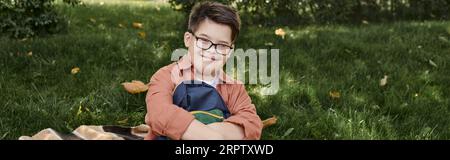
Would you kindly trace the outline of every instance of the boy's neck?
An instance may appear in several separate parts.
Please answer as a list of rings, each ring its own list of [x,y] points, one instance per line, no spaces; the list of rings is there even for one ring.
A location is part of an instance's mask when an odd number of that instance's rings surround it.
[[[213,73],[209,74],[198,71],[194,71],[194,78],[199,80],[206,81],[212,81],[216,79],[217,77],[215,73]]]

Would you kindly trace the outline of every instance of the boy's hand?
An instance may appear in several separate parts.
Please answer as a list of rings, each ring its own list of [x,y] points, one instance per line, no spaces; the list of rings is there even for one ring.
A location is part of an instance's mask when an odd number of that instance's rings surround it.
[[[244,136],[244,131],[243,127],[240,126],[232,123],[226,122],[219,122],[215,123],[212,123],[207,125],[208,127],[212,129],[218,133],[221,133],[224,139],[227,140],[243,140]]]
[[[224,136],[220,134],[215,130],[211,128],[197,120],[193,120],[181,138],[183,140],[224,140]]]

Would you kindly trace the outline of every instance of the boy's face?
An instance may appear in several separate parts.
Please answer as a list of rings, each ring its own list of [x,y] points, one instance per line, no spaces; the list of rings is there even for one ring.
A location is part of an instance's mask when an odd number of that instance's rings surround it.
[[[206,78],[211,76],[215,76],[223,67],[227,60],[231,54],[231,49],[225,50],[226,46],[233,46],[231,37],[232,31],[230,27],[226,25],[217,23],[208,19],[204,19],[199,25],[196,30],[193,34],[188,32],[185,33],[184,38],[185,45],[188,49],[188,54],[194,67],[195,72],[199,73]],[[206,51],[200,47],[207,48],[210,44],[217,44],[217,47],[213,45]]]

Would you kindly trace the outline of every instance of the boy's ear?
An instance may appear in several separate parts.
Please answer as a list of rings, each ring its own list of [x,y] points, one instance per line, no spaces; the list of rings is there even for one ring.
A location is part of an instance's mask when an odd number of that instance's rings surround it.
[[[192,35],[188,32],[185,32],[184,35],[184,41],[185,47],[189,48],[191,44],[192,39]]]

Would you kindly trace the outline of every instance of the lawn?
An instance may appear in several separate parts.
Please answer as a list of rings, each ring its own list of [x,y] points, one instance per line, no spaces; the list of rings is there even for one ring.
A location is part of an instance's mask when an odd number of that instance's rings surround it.
[[[424,22],[401,22],[377,24],[349,25],[266,26],[244,25],[237,43],[237,48],[280,48],[280,90],[276,95],[266,96],[260,95],[260,85],[248,85],[247,89],[262,120],[277,115],[278,120],[277,124],[264,129],[262,139],[450,139],[450,21],[428,21]],[[110,2],[101,5],[98,1],[86,1],[85,6],[71,7],[62,4],[58,5],[58,11],[65,14],[70,21],[68,32],[49,36],[19,40],[15,40],[0,36],[0,139],[16,139],[22,135],[31,135],[45,128],[53,128],[60,131],[68,132],[82,124],[104,124],[131,126],[144,123],[145,107],[145,94],[131,95],[122,89],[121,82],[136,80],[147,82],[152,74],[161,67],[170,63],[170,56],[173,50],[183,47],[182,37],[186,27],[184,15],[174,11],[166,4],[160,2],[134,1],[128,3]],[[282,27],[287,33],[284,39],[274,34],[274,30]],[[133,21],[143,23],[143,29],[132,28]],[[386,74],[388,77],[386,85],[380,87],[379,82]],[[70,74],[73,67],[80,67],[78,74]],[[139,32],[145,32],[145,37],[139,36]]]

